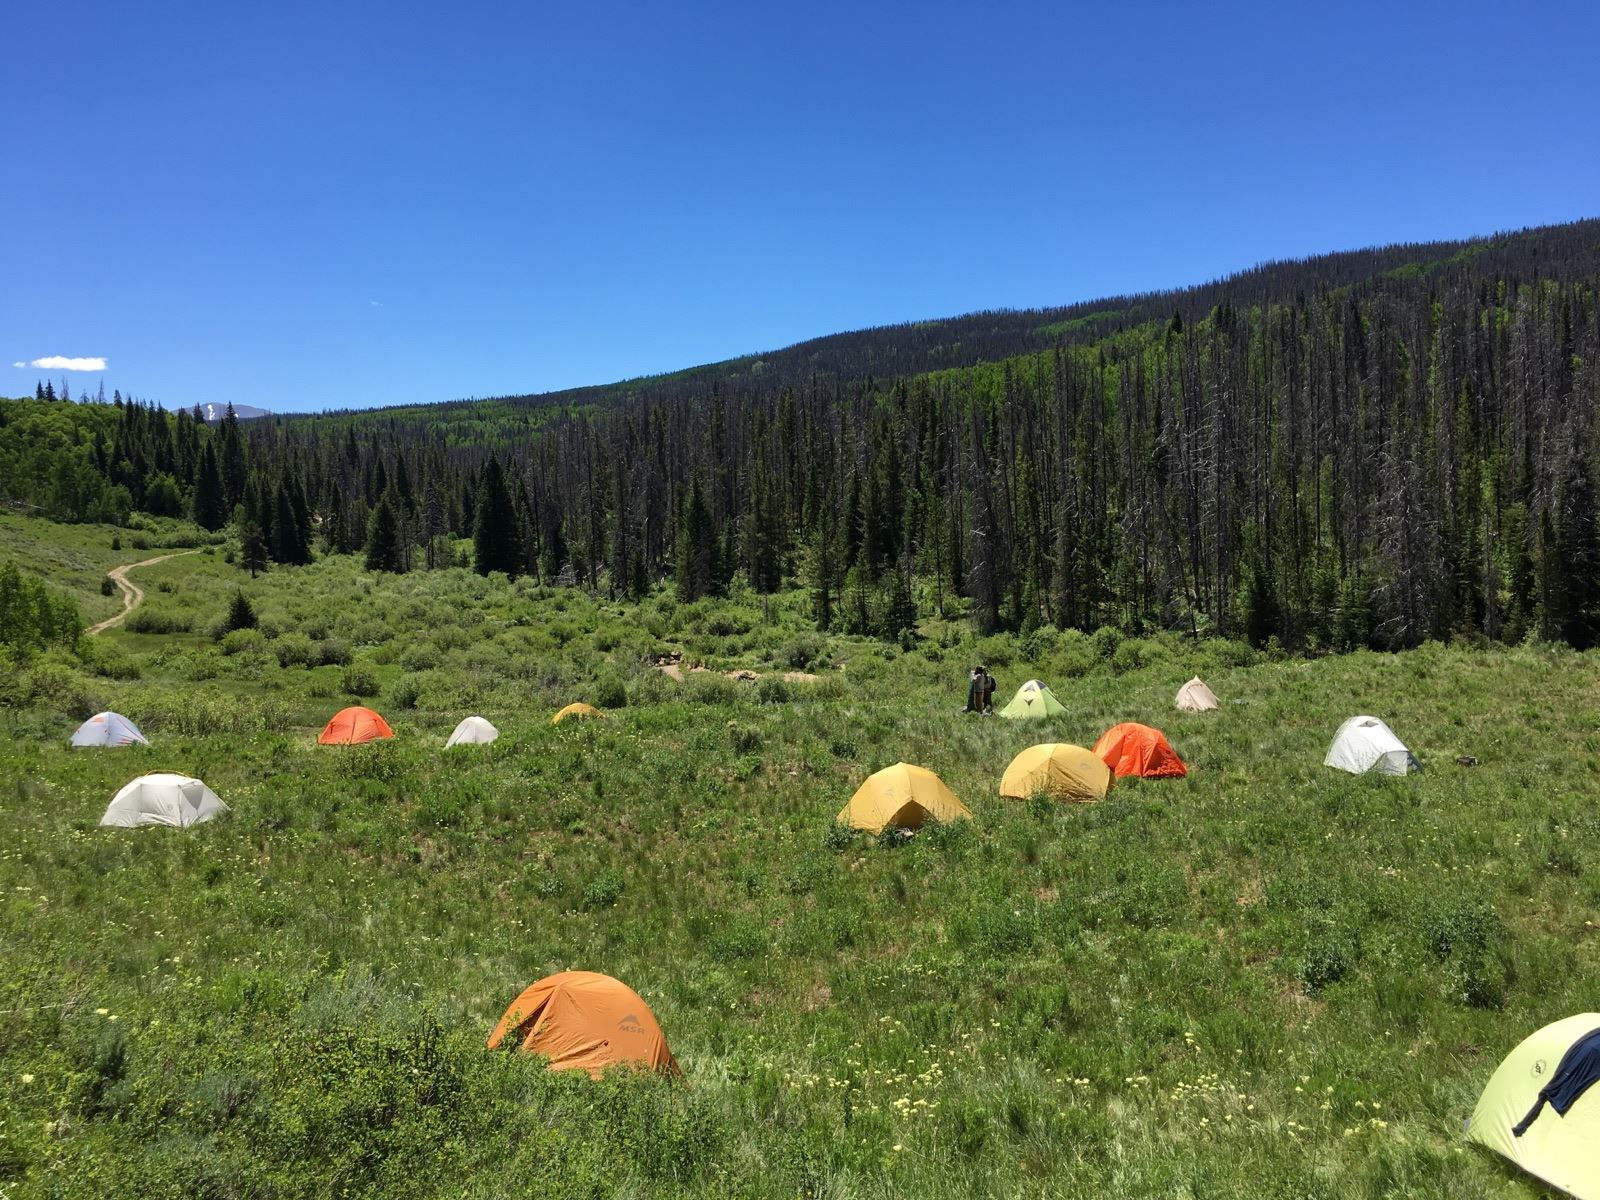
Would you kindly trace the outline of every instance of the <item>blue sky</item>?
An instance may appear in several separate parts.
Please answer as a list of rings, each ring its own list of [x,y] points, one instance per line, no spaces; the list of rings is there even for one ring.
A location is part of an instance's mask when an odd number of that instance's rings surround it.
[[[10,52],[0,134],[8,176],[0,201],[6,287],[0,291],[0,394],[20,394],[63,371],[10,365],[51,356],[106,359],[106,369],[73,373],[73,391],[118,388],[174,406],[227,399],[287,411],[540,391],[664,371],[851,328],[998,307],[1038,306],[1202,281],[1264,260],[1387,242],[1455,237],[1600,214],[1600,124],[1595,118],[1600,6],[1590,3],[704,5],[61,3],[9,0],[0,22]]]

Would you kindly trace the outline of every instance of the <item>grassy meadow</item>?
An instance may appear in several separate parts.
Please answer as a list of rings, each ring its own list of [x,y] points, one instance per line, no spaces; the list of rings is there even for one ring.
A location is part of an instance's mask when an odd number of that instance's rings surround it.
[[[1236,643],[1054,632],[975,639],[964,622],[928,619],[913,650],[813,632],[801,593],[678,604],[667,588],[637,606],[455,570],[374,579],[339,557],[248,579],[220,545],[134,573],[148,599],[126,626],[0,675],[0,1193],[23,1197],[1006,1196],[1500,1197],[1543,1194],[1504,1162],[1462,1142],[1461,1125],[1501,1055],[1544,1022],[1600,1007],[1600,698],[1594,654],[1429,645],[1410,653],[1276,661]],[[615,974],[649,1001],[687,1078],[561,1075],[482,1045],[499,1013],[531,981],[562,968]],[[1037,741],[1092,741],[1119,719],[1159,725],[1191,767],[1185,780],[1122,783],[1095,806],[1000,800],[997,780],[1014,753]],[[0,552],[74,590],[91,621],[117,609],[97,588],[108,566],[158,554],[183,528],[131,532],[0,517]],[[843,833],[832,819],[865,775],[901,759],[935,769],[977,818],[898,841]],[[198,774],[234,811],[193,829],[100,830],[98,817],[123,782],[157,769]],[[1355,778],[1320,765],[1339,722],[1359,712],[1383,716],[1425,764],[1404,779]],[[982,658],[1000,679],[999,703],[1030,676],[1050,683],[1070,714],[1034,724],[962,715],[966,668]],[[394,741],[350,749],[313,744],[332,712],[360,701],[390,719]],[[107,707],[133,718],[152,746],[69,752],[76,721]],[[445,736],[470,712],[500,727],[497,744],[444,751]],[[1175,713],[1172,694],[1198,672],[1224,701],[1212,714]],[[260,627],[214,636],[237,588],[253,599]],[[711,669],[674,682],[647,661],[667,648]],[[550,726],[551,712],[573,699],[605,707],[607,719]]]

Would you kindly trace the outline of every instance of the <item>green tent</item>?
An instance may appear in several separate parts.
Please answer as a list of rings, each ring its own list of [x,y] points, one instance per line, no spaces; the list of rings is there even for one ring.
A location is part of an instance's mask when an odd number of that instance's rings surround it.
[[[1600,1087],[1590,1086],[1600,1080],[1600,1013],[1589,1012],[1554,1022],[1526,1038],[1502,1061],[1483,1092],[1466,1130],[1466,1138],[1501,1154],[1532,1175],[1573,1196],[1593,1200],[1600,1197]]]
[[[1013,719],[1026,719],[1062,715],[1067,711],[1047,686],[1037,680],[1029,680],[1020,687],[1014,697],[1000,712],[1000,716]]]

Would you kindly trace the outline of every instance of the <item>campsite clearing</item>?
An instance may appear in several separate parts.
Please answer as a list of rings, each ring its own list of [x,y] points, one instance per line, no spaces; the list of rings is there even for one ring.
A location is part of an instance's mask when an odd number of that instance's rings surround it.
[[[451,570],[370,580],[346,558],[272,571],[254,582],[216,553],[148,567],[142,611],[175,632],[106,631],[86,663],[52,652],[8,675],[0,758],[0,935],[10,972],[0,984],[4,1187],[13,1195],[323,1194],[335,1176],[355,1195],[489,1197],[505,1183],[550,1194],[784,1195],[1368,1195],[1537,1197],[1534,1182],[1460,1133],[1499,1064],[1532,1030],[1592,1007],[1600,985],[1600,693],[1596,655],[1523,646],[1278,660],[1230,642],[1065,633],[979,639],[932,620],[912,650],[811,630],[802,593],[680,604],[665,590],[632,605]],[[484,1048],[507,1004],[532,982],[567,969],[621,979],[659,1019],[685,1081],[632,1072],[599,1081]],[[1186,778],[1122,781],[1090,805],[997,795],[1005,765],[1044,737],[1085,746],[1123,720],[1162,728],[1191,768]],[[834,817],[869,774],[902,759],[931,768],[973,816],[905,839],[839,830]],[[232,811],[186,830],[99,828],[108,798],[141,771],[199,776]],[[1351,775],[1321,765],[1342,721],[1375,711],[1426,767],[1409,776]],[[1069,709],[1046,725],[960,715],[969,660],[989,662],[1004,695],[1037,676]],[[331,713],[358,702],[384,714],[394,737],[335,749],[314,744]],[[67,748],[83,718],[106,709],[127,715],[153,743],[104,752]],[[1209,714],[1175,712],[1175,690],[1197,673],[1227,700]],[[215,639],[208,631],[243,585],[261,624]],[[669,642],[712,669],[672,682],[646,656]],[[469,714],[498,727],[495,743],[446,753],[445,738]],[[603,705],[608,718],[550,725],[550,714],[579,696]],[[841,661],[817,683],[786,685],[782,671]]]

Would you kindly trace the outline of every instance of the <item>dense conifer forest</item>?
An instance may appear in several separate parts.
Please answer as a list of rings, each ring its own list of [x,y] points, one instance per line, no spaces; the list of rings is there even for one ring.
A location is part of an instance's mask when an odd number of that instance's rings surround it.
[[[667,376],[557,394],[209,424],[198,410],[173,412],[127,397],[66,403],[43,381],[32,399],[0,401],[0,498],[63,520],[125,522],[131,513],[190,514],[207,530],[238,523],[248,568],[309,562],[313,554],[359,554],[373,572],[455,566],[459,539],[472,538],[475,567],[627,595],[669,578],[686,599],[724,591],[740,574],[757,593],[804,585],[819,626],[900,638],[928,611],[967,612],[980,629],[1155,627],[1238,636],[1291,649],[1409,646],[1430,638],[1545,639],[1586,647],[1600,641],[1600,530],[1596,530],[1600,395],[1600,220],[1454,243],[1398,246],[1264,266],[1197,288],[1048,310],[995,312],[840,335]]]

